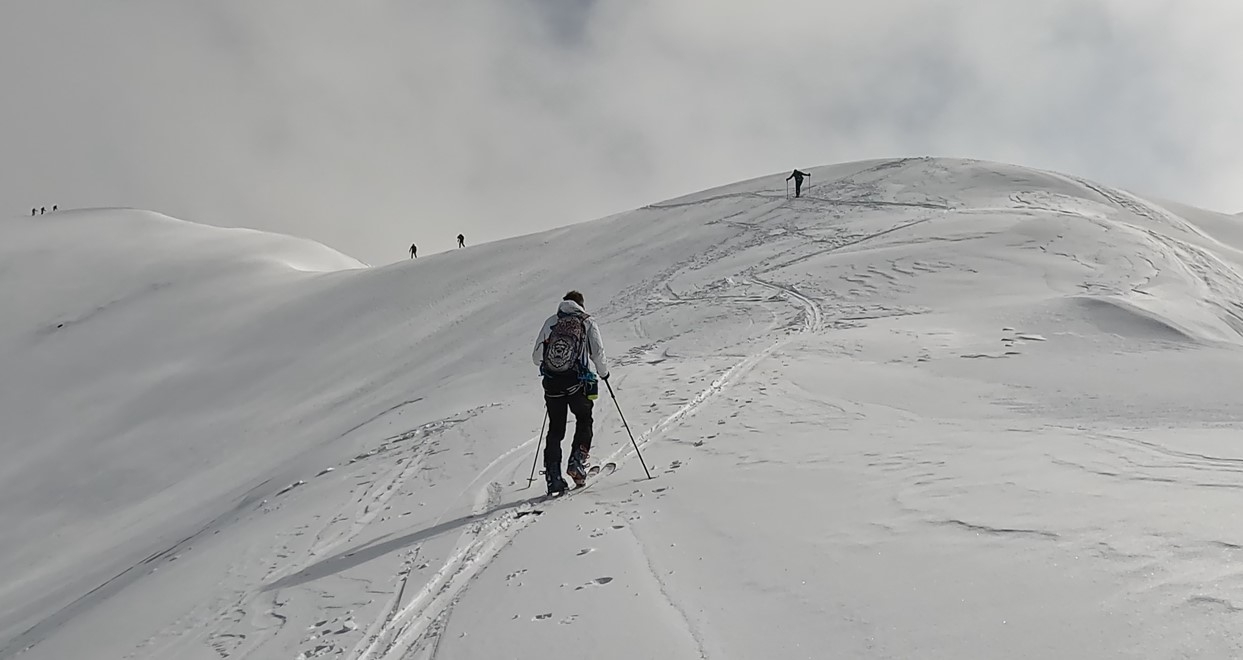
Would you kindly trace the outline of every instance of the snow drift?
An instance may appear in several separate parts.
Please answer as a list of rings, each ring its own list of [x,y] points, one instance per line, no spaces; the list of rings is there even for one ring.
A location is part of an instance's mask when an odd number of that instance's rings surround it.
[[[317,244],[256,232],[208,228],[134,210],[80,211],[0,224],[0,451],[0,658],[543,657],[552,650],[590,648],[592,657],[1227,657],[1243,651],[1235,620],[1243,581],[1232,567],[1243,538],[1234,522],[1243,455],[1238,449],[1243,238],[1234,217],[1144,198],[1065,175],[979,161],[913,158],[818,167],[800,199],[787,198],[782,175],[761,177],[580,225],[372,269]],[[612,385],[656,479],[645,480],[611,401],[598,400],[594,459],[618,459],[621,468],[567,500],[543,504],[526,484],[542,416],[529,350],[538,326],[569,287],[584,291],[616,365]]]

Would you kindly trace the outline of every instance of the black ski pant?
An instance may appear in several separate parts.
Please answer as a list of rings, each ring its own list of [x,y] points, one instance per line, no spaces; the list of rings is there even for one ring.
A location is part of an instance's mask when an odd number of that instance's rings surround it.
[[[544,455],[545,469],[549,475],[561,475],[562,457],[561,443],[565,437],[568,413],[572,412],[575,417],[575,430],[570,451],[580,451],[585,455],[589,454],[592,440],[592,415],[593,401],[587,398],[586,392],[582,387],[575,392],[561,396],[545,396],[549,424]]]
[[[801,194],[801,188],[803,181],[796,178],[795,183],[795,196],[800,198]]]

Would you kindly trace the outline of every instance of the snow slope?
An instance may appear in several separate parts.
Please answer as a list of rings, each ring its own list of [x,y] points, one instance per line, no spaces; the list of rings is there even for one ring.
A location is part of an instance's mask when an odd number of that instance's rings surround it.
[[[1136,196],[1069,176],[979,161],[901,158],[816,168],[802,199],[787,199],[782,175],[767,176],[566,228],[373,269],[298,239],[203,227],[137,211],[87,211],[0,222],[0,451],[0,658],[528,658],[588,651],[591,658],[1060,657],[1234,657],[1243,652],[1238,491],[1243,482],[1240,418],[1243,238],[1237,218]],[[612,385],[655,478],[646,480],[611,400],[597,401],[595,459],[619,459],[620,469],[566,500],[543,504],[526,484],[543,414],[529,351],[538,326],[569,287],[584,291],[615,363]]]

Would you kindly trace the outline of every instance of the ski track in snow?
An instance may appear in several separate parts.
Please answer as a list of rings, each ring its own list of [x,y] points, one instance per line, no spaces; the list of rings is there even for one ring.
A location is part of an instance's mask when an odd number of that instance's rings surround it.
[[[308,563],[312,562],[356,538],[373,520],[387,509],[387,504],[415,474],[423,468],[425,459],[439,448],[438,436],[446,430],[477,415],[490,406],[481,406],[447,418],[424,424],[413,430],[386,439],[370,451],[355,457],[347,465],[389,452],[400,450],[404,443],[410,443],[405,455],[390,463],[384,463],[382,471],[373,473],[374,480],[363,484],[361,493],[356,493],[353,506],[347,505],[318,532],[308,558]],[[331,532],[336,523],[349,521],[349,528],[341,532]]]
[[[363,660],[403,657],[436,620],[455,603],[466,586],[519,531],[535,519],[530,516],[518,517],[505,513],[475,524],[473,529],[465,534],[457,549],[414,596],[409,603],[376,622],[358,646],[351,652],[351,656]],[[499,483],[483,489],[487,496],[476,504],[475,512],[481,514],[500,503]]]
[[[470,419],[491,406],[485,404],[383,439],[373,448],[319,474],[323,476],[352,465],[363,465],[378,456],[387,456],[364,482],[356,486],[347,502],[335,514],[323,516],[324,521],[312,532],[305,526],[298,528],[264,556],[243,558],[267,564],[260,583],[271,584],[307,568],[355,539],[373,522],[388,510],[388,504],[425,465],[426,458],[436,452],[441,434],[454,426]],[[287,617],[280,611],[285,602],[278,593],[264,591],[233,591],[206,604],[206,609],[182,617],[171,626],[151,636],[137,648],[150,654],[173,651],[168,646],[190,634],[202,634],[207,644],[223,657],[246,657],[256,652],[284,626]],[[399,599],[418,549],[415,554],[404,561],[399,577],[397,590]],[[306,482],[299,479],[264,501],[279,507],[280,498]],[[290,541],[310,535],[312,540],[306,550],[296,551]],[[273,625],[240,625],[255,618],[268,619]],[[295,565],[286,558],[302,557]],[[230,575],[239,572],[231,567]],[[265,630],[270,634],[255,634]]]

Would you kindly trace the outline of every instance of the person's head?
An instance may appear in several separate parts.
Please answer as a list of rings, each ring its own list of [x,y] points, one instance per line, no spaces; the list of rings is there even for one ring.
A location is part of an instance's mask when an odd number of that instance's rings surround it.
[[[563,300],[576,302],[580,307],[584,307],[584,298],[582,294],[576,290],[572,290],[565,294]]]

